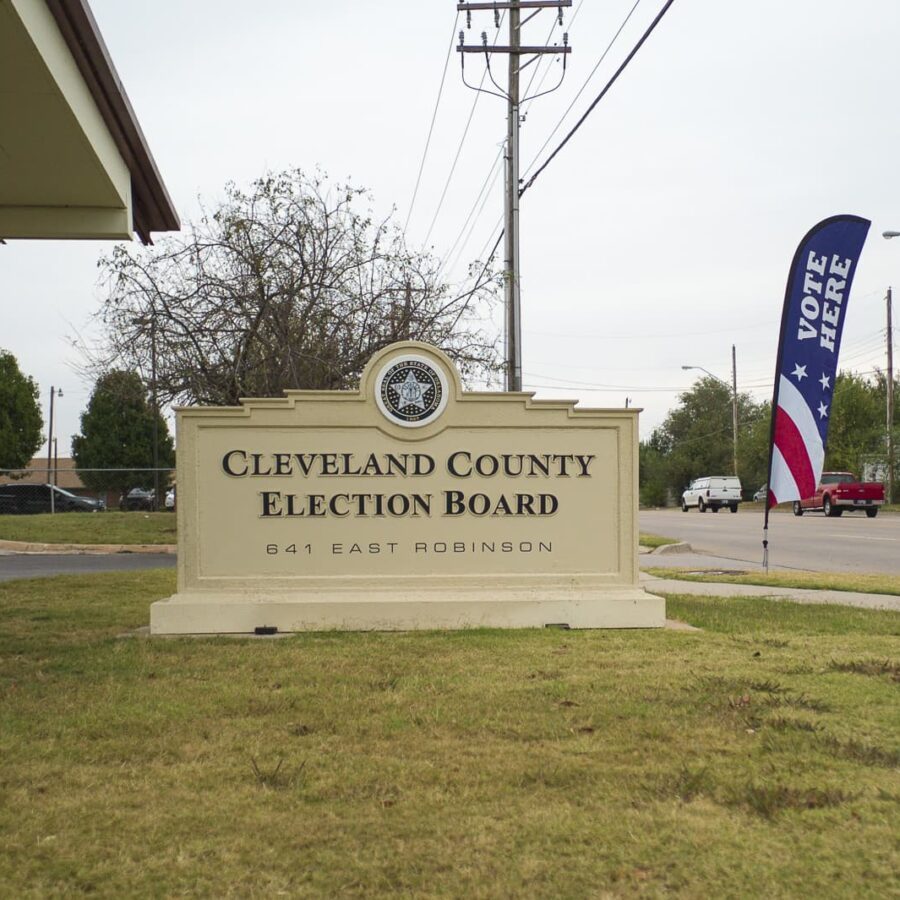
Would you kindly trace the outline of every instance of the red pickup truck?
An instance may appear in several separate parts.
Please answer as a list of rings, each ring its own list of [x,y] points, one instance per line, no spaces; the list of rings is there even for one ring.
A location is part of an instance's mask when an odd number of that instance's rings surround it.
[[[793,501],[793,512],[795,516],[802,516],[805,511],[821,509],[827,517],[840,517],[845,509],[864,509],[868,518],[874,518],[885,499],[884,485],[878,482],[859,482],[852,473],[845,472],[823,472],[815,495],[801,501]]]

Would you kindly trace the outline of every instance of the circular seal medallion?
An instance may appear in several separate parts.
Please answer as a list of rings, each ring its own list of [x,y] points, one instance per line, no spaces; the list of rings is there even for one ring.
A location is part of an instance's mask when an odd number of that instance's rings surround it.
[[[447,403],[448,385],[443,371],[424,356],[408,354],[394,359],[382,368],[376,379],[375,388],[376,401],[381,412],[391,421],[404,427],[420,427],[434,421],[443,411]]]

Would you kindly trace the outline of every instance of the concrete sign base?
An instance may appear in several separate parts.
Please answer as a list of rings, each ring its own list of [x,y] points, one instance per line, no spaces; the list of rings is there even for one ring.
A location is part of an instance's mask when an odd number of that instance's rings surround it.
[[[230,595],[181,594],[151,605],[151,634],[251,633],[260,628],[274,628],[278,631],[460,629],[477,627],[514,628],[561,626],[572,628],[660,628],[665,622],[665,601],[638,588],[606,590],[532,588],[528,590],[447,592],[405,594],[397,590],[330,595],[322,594],[313,599],[299,595],[259,598]]]

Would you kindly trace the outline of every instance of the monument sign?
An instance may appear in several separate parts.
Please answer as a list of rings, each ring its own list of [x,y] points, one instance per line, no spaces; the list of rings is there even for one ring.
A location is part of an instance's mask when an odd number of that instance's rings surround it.
[[[439,350],[419,342],[403,342],[376,353],[363,373],[359,391],[288,391],[283,398],[247,399],[238,407],[178,409],[178,593],[151,607],[151,633],[209,633],[343,629],[406,629],[475,627],[656,627],[664,625],[664,601],[639,588],[637,562],[637,410],[578,409],[570,402],[535,400],[527,393],[464,392],[454,364]]]

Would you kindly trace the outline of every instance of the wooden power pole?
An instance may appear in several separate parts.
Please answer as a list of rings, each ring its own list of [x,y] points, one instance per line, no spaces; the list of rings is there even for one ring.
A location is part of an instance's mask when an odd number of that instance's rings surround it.
[[[483,53],[494,90],[484,91],[507,99],[507,135],[505,152],[506,172],[504,197],[505,219],[505,256],[504,260],[506,387],[509,391],[522,391],[521,318],[519,236],[519,159],[520,107],[529,97],[520,96],[520,72],[543,54],[565,55],[571,52],[564,34],[563,46],[525,45],[521,39],[522,26],[544,9],[556,9],[561,24],[563,8],[571,7],[573,0],[508,0],[508,2],[458,2],[456,10],[466,12],[470,28],[472,11],[493,11],[496,25],[499,29],[501,10],[508,13],[508,44],[488,46],[486,31],[481,33],[482,44],[465,45],[465,33],[460,31],[459,53]],[[505,92],[494,80],[490,65],[490,56],[495,53],[508,54],[508,78]],[[524,9],[532,11],[523,20],[521,14]],[[523,57],[531,57],[525,63]]]
[[[737,380],[736,357],[736,348],[734,344],[732,346],[732,413],[733,435],[733,468],[735,476],[738,476],[738,433],[739,429],[738,416],[738,401]]]
[[[887,502],[893,502],[895,489],[895,452],[893,435],[894,417],[893,354],[892,319],[892,291],[890,285],[887,290],[886,300],[887,314],[886,331],[887,351],[886,392],[887,457],[888,461],[887,476],[888,480],[887,489]]]

